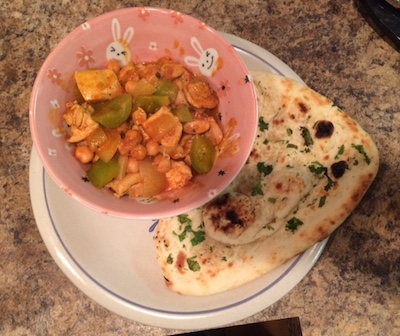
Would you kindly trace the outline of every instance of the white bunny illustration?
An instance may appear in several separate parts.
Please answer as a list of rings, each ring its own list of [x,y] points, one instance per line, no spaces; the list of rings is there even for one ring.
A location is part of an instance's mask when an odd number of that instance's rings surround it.
[[[212,48],[207,48],[209,49],[204,50],[196,37],[191,37],[191,44],[193,48],[199,56],[199,58],[192,56],[186,56],[184,60],[187,65],[195,67],[198,67],[202,75],[209,77],[213,75],[213,73],[217,66],[217,62],[219,55],[216,49]]]
[[[134,30],[133,27],[129,27],[125,32],[123,38],[121,38],[121,29],[119,21],[115,17],[112,21],[112,32],[114,41],[108,45],[106,53],[107,60],[113,59],[119,62],[120,66],[125,66],[130,60],[131,54],[128,46],[134,34]]]

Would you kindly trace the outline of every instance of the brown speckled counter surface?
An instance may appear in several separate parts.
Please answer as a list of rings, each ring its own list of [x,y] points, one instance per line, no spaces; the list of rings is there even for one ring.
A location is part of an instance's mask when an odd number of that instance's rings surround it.
[[[362,125],[374,137],[381,154],[381,168],[376,180],[356,210],[331,237],[320,259],[306,277],[287,295],[278,302],[249,318],[236,322],[241,324],[263,320],[299,316],[304,335],[400,335],[400,80],[400,54],[365,21],[354,1],[336,0],[306,1],[249,0],[197,1],[84,1],[4,0],[0,7],[0,201],[0,335],[165,335],[179,332],[146,326],[113,314],[90,299],[73,285],[55,264],[47,250],[37,229],[30,204],[28,171],[32,143],[29,128],[28,115],[30,92],[37,72],[49,52],[64,36],[86,20],[108,11],[123,7],[148,5],[166,7],[198,17],[216,29],[236,35],[259,45],[280,58],[299,74],[308,85],[331,98]]]

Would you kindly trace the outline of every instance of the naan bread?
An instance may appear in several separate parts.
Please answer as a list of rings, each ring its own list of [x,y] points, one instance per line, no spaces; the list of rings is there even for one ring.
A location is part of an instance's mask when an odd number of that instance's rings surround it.
[[[187,295],[209,295],[237,287],[261,276],[306,250],[316,243],[325,239],[345,220],[358,204],[376,176],[379,164],[378,151],[371,137],[352,119],[329,100],[306,86],[289,79],[269,73],[253,72],[252,76],[257,92],[259,107],[259,128],[253,150],[245,166],[237,178],[222,195],[201,208],[180,216],[160,220],[155,239],[157,259],[161,267],[168,287],[179,293]]]

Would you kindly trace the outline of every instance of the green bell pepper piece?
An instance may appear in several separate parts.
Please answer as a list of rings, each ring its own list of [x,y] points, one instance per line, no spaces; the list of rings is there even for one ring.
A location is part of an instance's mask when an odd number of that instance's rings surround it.
[[[174,109],[173,112],[179,119],[181,123],[184,123],[192,121],[193,119],[189,109],[187,106],[181,106]]]
[[[113,158],[108,162],[106,163],[100,159],[93,164],[92,164],[87,173],[87,177],[92,184],[93,184],[95,188],[100,189],[117,177],[119,170],[119,166],[117,158]]]
[[[119,126],[128,119],[132,111],[132,96],[129,94],[123,94],[108,101],[98,104],[96,110],[91,116],[93,120],[104,126],[108,128],[115,128]]]
[[[198,173],[201,174],[209,172],[212,168],[215,158],[215,148],[211,142],[207,137],[199,135],[195,135],[193,139],[190,154],[192,168]]]
[[[151,95],[148,95],[144,96],[137,96],[135,102],[136,108],[142,108],[146,113],[151,114],[155,113],[156,112],[163,106],[168,106],[170,103],[168,96]]]
[[[169,99],[171,103],[174,102],[177,96],[179,89],[179,88],[174,82],[170,81],[160,81],[156,86],[156,90],[154,94],[155,95],[164,96],[168,96]]]
[[[150,95],[154,94],[156,90],[155,86],[146,80],[146,79],[143,78],[139,80],[134,89],[134,93],[133,91],[134,96],[137,96]]]

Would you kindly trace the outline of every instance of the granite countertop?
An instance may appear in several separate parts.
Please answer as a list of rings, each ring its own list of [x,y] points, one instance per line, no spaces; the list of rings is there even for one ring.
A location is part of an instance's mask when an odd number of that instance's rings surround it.
[[[29,190],[29,164],[32,145],[28,117],[30,93],[36,74],[51,49],[67,34],[83,22],[102,13],[122,7],[151,5],[170,8],[197,17],[217,29],[246,39],[268,50],[290,66],[310,87],[327,96],[359,122],[375,140],[381,155],[380,171],[375,181],[355,211],[331,237],[318,262],[298,285],[279,301],[253,316],[237,322],[238,324],[296,316],[300,317],[304,335],[400,335],[400,93],[400,54],[366,22],[355,1],[337,0],[303,1],[224,0],[218,1],[203,0],[191,1],[80,1],[65,0],[61,1],[28,0],[24,1],[2,1],[0,8],[0,56],[1,82],[0,101],[0,200],[0,335],[165,335],[179,332],[142,325],[119,316],[107,310],[89,298],[70,282],[50,256],[38,231],[32,211]]]

